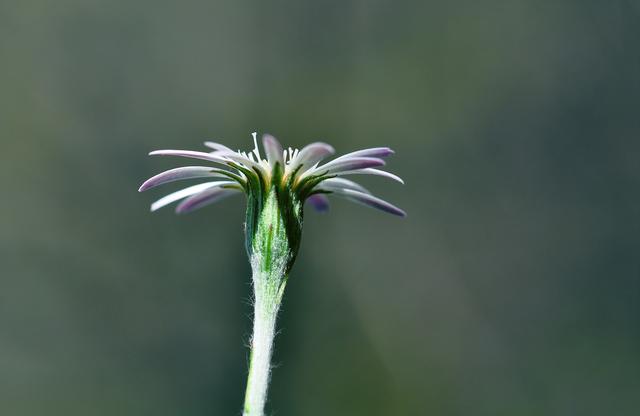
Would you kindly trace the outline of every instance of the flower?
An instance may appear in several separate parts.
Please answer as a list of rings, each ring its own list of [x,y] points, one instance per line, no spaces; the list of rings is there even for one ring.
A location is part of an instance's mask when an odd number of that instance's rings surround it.
[[[231,195],[245,193],[248,199],[245,229],[245,241],[246,249],[253,262],[252,254],[256,251],[256,245],[262,244],[257,253],[269,252],[271,256],[280,256],[285,266],[283,273],[288,273],[298,252],[302,230],[303,206],[306,201],[320,211],[327,210],[329,205],[327,195],[336,195],[399,216],[407,216],[403,210],[373,195],[365,188],[343,176],[363,174],[383,176],[404,183],[397,175],[376,168],[386,165],[383,158],[395,153],[387,147],[369,148],[348,153],[323,164],[323,160],[336,152],[330,145],[320,142],[311,143],[300,150],[289,148],[285,151],[276,138],[265,133],[262,140],[266,158],[262,158],[257,141],[257,133],[253,133],[254,149],[249,153],[233,150],[221,144],[208,141],[203,144],[212,151],[206,152],[183,150],[154,150],[149,155],[177,156],[205,160],[219,166],[189,166],[172,169],[154,176],[143,183],[138,191],[144,191],[169,182],[188,179],[207,178],[213,180],[185,188],[155,201],[151,206],[151,212],[177,201],[176,213],[187,213],[219,201]],[[272,241],[284,241],[279,253],[273,252]],[[282,235],[274,237],[270,233],[273,229]],[[263,233],[258,235],[261,226]],[[277,226],[282,221],[282,227]]]
[[[150,155],[178,156],[204,160],[219,166],[188,166],[165,171],[145,181],[138,191],[143,191],[173,181],[205,178],[209,181],[188,187],[163,197],[151,205],[151,212],[177,201],[176,213],[184,213],[193,211],[232,195],[243,193],[247,195],[247,205],[245,229],[245,242],[251,265],[254,294],[254,320],[249,371],[243,416],[263,416],[269,377],[276,318],[286,284],[300,245],[304,203],[308,202],[321,211],[328,209],[327,195],[336,195],[399,216],[407,215],[401,209],[373,195],[362,186],[343,177],[348,175],[365,174],[384,176],[403,183],[402,179],[391,173],[376,168],[385,165],[384,158],[394,153],[387,147],[370,148],[349,153],[322,164],[324,159],[334,154],[334,150],[330,145],[318,142],[310,144],[300,150],[288,148],[286,151],[272,135],[264,135],[262,141],[266,158],[262,158],[257,142],[257,134],[253,133],[254,149],[250,152],[235,152],[223,145],[211,142],[204,143],[212,151],[166,150],[152,151]]]
[[[150,152],[151,155],[177,156],[214,162],[220,167],[200,166],[189,166],[172,169],[154,176],[143,183],[139,190],[141,192],[169,182],[190,179],[205,178],[213,180],[191,186],[170,194],[154,202],[151,206],[151,212],[182,199],[175,209],[177,213],[187,213],[219,201],[229,196],[244,192],[250,197],[266,196],[272,187],[290,192],[299,202],[308,202],[319,211],[327,211],[329,204],[326,195],[335,195],[399,216],[407,216],[403,210],[371,194],[366,188],[342,176],[363,174],[383,176],[404,183],[398,176],[376,168],[385,165],[384,158],[394,153],[388,146],[360,150],[343,155],[325,164],[319,163],[336,151],[329,144],[318,142],[310,144],[300,150],[289,147],[285,151],[275,137],[265,134],[262,139],[266,158],[261,156],[257,143],[257,134],[253,132],[254,148],[250,153],[232,150],[221,144],[208,141],[203,144],[213,151],[205,152],[182,150],[158,150]]]

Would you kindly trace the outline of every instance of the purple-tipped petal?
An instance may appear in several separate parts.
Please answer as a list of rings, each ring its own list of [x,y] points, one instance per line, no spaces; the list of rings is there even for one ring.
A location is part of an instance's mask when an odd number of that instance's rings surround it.
[[[308,197],[306,201],[312,205],[316,211],[320,212],[324,212],[328,211],[330,206],[328,198],[322,194],[315,194]]]
[[[163,207],[179,200],[185,198],[203,191],[210,188],[220,186],[220,184],[232,184],[233,182],[225,181],[227,182],[210,182],[194,185],[172,193],[165,196],[156,201],[152,204],[150,209],[152,212],[157,210]]]
[[[383,211],[397,216],[406,217],[406,213],[399,208],[377,197],[350,189],[343,189],[335,192],[336,195],[342,196],[348,199]]]
[[[343,189],[350,189],[364,193],[369,194],[371,193],[365,188],[357,183],[356,182],[341,178],[330,178],[321,182],[315,189],[319,189],[331,191]]]
[[[204,152],[184,150],[157,150],[149,153],[149,155],[174,156],[184,157],[205,160],[226,165],[228,161],[218,155]]]
[[[204,144],[205,146],[210,148],[216,151],[226,151],[233,152],[233,150],[226,146],[212,141],[205,141]]]
[[[235,188],[231,188],[213,187],[215,188],[206,189],[182,201],[176,208],[176,213],[181,214],[190,212],[219,201],[227,197],[240,192],[240,190]]]
[[[262,138],[263,144],[268,162],[272,168],[278,163],[284,168],[283,151],[282,145],[280,143],[274,136],[268,134],[264,134]]]
[[[338,173],[338,176],[344,176],[354,174],[367,174],[386,177],[396,181],[404,185],[404,181],[398,176],[389,172],[371,168],[363,168],[365,169],[360,169],[348,171],[345,171]]]
[[[335,151],[333,147],[325,143],[320,142],[316,142],[303,147],[291,163],[290,169],[293,171],[300,166],[302,166],[299,170],[299,174],[312,168],[316,164],[325,158],[335,153]]]
[[[139,193],[163,184],[175,181],[188,179],[209,177],[228,178],[228,177],[221,173],[222,170],[210,167],[196,166],[190,166],[186,167],[182,167],[169,170],[161,173],[152,177],[143,183],[139,189]]]
[[[341,156],[334,160],[341,160],[346,158],[359,157],[369,157],[382,158],[386,157],[395,153],[393,150],[387,147],[379,147],[373,148],[364,149],[348,153]]]
[[[369,168],[386,165],[383,159],[362,157],[358,157],[354,158],[348,158],[341,160],[335,160],[321,166],[319,166],[308,174],[320,173],[333,174],[348,171]]]

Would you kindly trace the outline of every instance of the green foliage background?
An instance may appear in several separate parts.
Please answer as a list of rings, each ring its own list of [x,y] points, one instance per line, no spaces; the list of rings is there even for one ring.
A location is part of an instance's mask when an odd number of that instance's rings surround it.
[[[388,144],[397,151],[387,167],[407,180],[404,187],[380,178],[363,178],[368,187],[410,213],[405,221],[338,200],[328,216],[307,210],[302,249],[285,294],[270,402],[277,415],[632,415],[640,413],[640,324],[639,199],[640,2],[631,0],[534,1],[286,1],[10,0],[0,5],[0,414],[14,416],[231,415],[240,413],[246,372],[250,273],[243,245],[244,202],[237,198],[181,218],[167,210],[150,215],[147,205],[172,187],[139,195],[136,188],[146,177],[185,160],[149,158],[145,153],[156,148],[199,148],[204,139],[219,139],[235,148],[251,148],[251,131],[271,132],[287,145],[300,146],[315,139],[331,142],[339,152]]]

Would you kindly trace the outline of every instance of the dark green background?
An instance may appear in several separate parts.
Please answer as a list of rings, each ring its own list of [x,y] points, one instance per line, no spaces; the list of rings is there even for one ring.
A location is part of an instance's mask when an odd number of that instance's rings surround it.
[[[328,216],[307,211],[302,249],[289,284],[280,321],[270,407],[277,415],[637,415],[640,411],[640,221],[640,117],[640,2],[628,0],[594,1],[218,1],[10,0],[0,3],[0,412],[6,416],[238,415],[242,405],[250,326],[249,271],[243,247],[244,204],[240,197],[180,218],[170,210],[149,214],[148,204],[177,185],[139,195],[136,188],[146,177],[186,161],[145,156],[156,148],[199,149],[204,139],[219,139],[234,148],[251,149],[251,131],[274,133],[287,146],[325,139],[341,153],[365,147],[389,145],[397,151],[387,167],[407,180],[405,187],[381,178],[358,178],[375,192],[407,210],[404,220],[337,200]]]

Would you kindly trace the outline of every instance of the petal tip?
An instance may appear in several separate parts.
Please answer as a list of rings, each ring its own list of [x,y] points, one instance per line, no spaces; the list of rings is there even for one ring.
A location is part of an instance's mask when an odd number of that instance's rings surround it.
[[[307,198],[307,202],[309,202],[317,212],[321,213],[325,213],[329,210],[330,206],[329,201],[326,195],[320,194],[314,194]]]
[[[191,204],[184,203],[187,201],[184,201],[182,202],[176,206],[175,210],[174,210],[177,215],[181,215],[186,213],[187,212],[190,205]]]
[[[279,143],[276,138],[272,135],[268,133],[264,133],[266,134],[263,134],[262,139],[263,141],[267,141],[273,143],[277,142],[278,143]]]
[[[392,215],[397,216],[402,218],[406,218],[407,217],[407,213],[403,210],[397,207],[391,205],[386,207],[380,208],[383,211]]]
[[[143,182],[138,189],[138,192],[143,192],[151,188],[152,187],[149,180]]]

